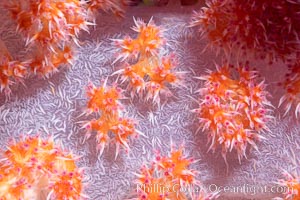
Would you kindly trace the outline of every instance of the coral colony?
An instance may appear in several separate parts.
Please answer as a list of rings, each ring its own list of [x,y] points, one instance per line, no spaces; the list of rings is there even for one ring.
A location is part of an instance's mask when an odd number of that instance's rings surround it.
[[[286,79],[279,85],[282,85],[286,91],[285,95],[281,97],[280,101],[279,102],[279,106],[283,105],[284,103],[285,114],[283,115],[286,115],[294,106],[295,110],[294,112],[296,117],[298,117],[298,113],[300,112],[300,61],[295,64],[289,66],[289,72],[286,77]]]
[[[26,200],[39,199],[46,195],[47,199],[51,199],[64,200],[62,199],[74,200],[87,197],[82,193],[83,187],[82,179],[83,177],[82,170],[75,165],[76,158],[69,152],[64,151],[61,147],[55,145],[52,139],[45,140],[40,138],[38,135],[34,137],[27,137],[18,142],[14,142],[8,146],[6,151],[4,152],[0,161],[0,200],[18,200],[22,199]]]
[[[227,65],[217,66],[215,71],[208,70],[207,74],[197,78],[204,81],[204,86],[199,90],[200,96],[199,107],[194,110],[198,115],[202,131],[206,131],[210,143],[209,150],[222,149],[222,155],[227,165],[226,155],[235,148],[240,162],[246,155],[247,145],[258,150],[256,142],[264,138],[264,133],[269,130],[267,123],[275,117],[271,116],[273,107],[268,100],[269,94],[263,81],[259,81],[258,72],[249,70],[246,63],[251,58],[265,59],[270,63],[282,61],[289,66],[289,73],[281,84],[287,93],[279,100],[279,105],[284,107],[286,116],[293,107],[297,118],[300,111],[300,4],[298,0],[207,0],[207,5],[194,15],[191,25],[199,27],[202,35],[208,38],[210,46],[225,54],[226,60],[237,59],[242,67],[234,67]],[[46,77],[57,70],[63,65],[71,64],[75,54],[76,45],[81,46],[78,37],[81,30],[88,31],[88,26],[95,25],[95,14],[98,9],[111,12],[120,17],[124,15],[123,7],[126,1],[120,0],[11,0],[4,3],[4,8],[8,10],[19,34],[25,38],[28,55],[21,61],[8,50],[4,41],[0,40],[0,89],[8,95],[13,82],[22,82],[24,78],[32,73]],[[55,145],[52,138],[46,140],[36,137],[23,137],[19,142],[13,141],[2,154],[0,158],[0,200],[42,199],[46,195],[47,199],[72,200],[87,198],[83,193],[83,171],[76,166],[77,157]],[[155,25],[152,19],[147,23],[134,18],[135,26],[131,29],[138,34],[135,38],[128,37],[113,40],[118,49],[118,55],[114,63],[118,62],[123,68],[113,73],[120,75],[122,82],[127,82],[132,99],[136,94],[141,98],[152,101],[159,105],[161,94],[172,95],[169,86],[178,86],[181,80],[180,72],[174,71],[176,64],[174,55],[164,55],[162,49],[166,42],[163,36],[163,28]],[[200,182],[196,180],[197,171],[189,168],[195,161],[184,156],[183,147],[175,151],[172,146],[170,154],[166,156],[157,153],[155,161],[142,167],[137,179],[136,200],[185,200],[189,199],[200,200],[217,198],[219,193],[207,193]],[[91,83],[87,86],[87,114],[93,114],[98,116],[83,126],[87,131],[84,140],[88,139],[92,133],[96,132],[97,148],[101,155],[106,147],[113,141],[116,145],[116,158],[121,147],[129,151],[129,140],[142,134],[135,128],[137,124],[135,120],[125,117],[120,101],[123,97],[122,91],[117,85],[117,80],[110,87],[105,79],[98,88]],[[289,188],[284,198],[300,200],[300,183],[299,176],[285,172],[285,179],[279,180],[277,184]]]
[[[239,162],[242,157],[246,157],[246,148],[248,143],[257,150],[257,147],[254,141],[265,138],[258,133],[270,130],[266,124],[269,120],[273,118],[270,114],[272,110],[268,109],[273,105],[267,100],[268,93],[265,89],[264,81],[258,83],[256,79],[257,75],[257,72],[248,70],[242,67],[235,69],[225,66],[221,67],[217,66],[217,70],[213,72],[209,71],[207,75],[198,78],[205,81],[204,87],[199,90],[201,95],[200,108],[195,110],[199,114],[200,124],[203,130],[208,130],[208,137],[211,142],[209,149],[215,149],[219,144],[222,148],[222,155],[226,162],[226,154],[234,149],[237,150]]]
[[[219,195],[216,193],[212,193],[210,194],[205,192],[200,182],[196,180],[196,176],[198,172],[195,170],[189,169],[191,164],[196,162],[194,160],[186,157],[183,153],[183,148],[176,150],[171,150],[170,155],[166,156],[161,156],[158,152],[155,160],[150,166],[143,166],[140,172],[140,174],[136,174],[138,178],[136,181],[137,185],[136,191],[138,196],[135,200],[187,200],[189,196],[196,200],[204,200],[213,199]]]
[[[114,85],[110,87],[106,85],[107,78],[103,85],[97,88],[91,83],[88,87],[87,92],[88,97],[90,98],[88,102],[88,106],[89,113],[100,113],[100,117],[91,121],[84,125],[84,126],[88,131],[86,138],[89,138],[92,130],[97,132],[96,138],[98,143],[97,149],[100,150],[100,155],[102,155],[104,149],[109,143],[111,139],[108,134],[111,133],[114,135],[114,140],[116,144],[116,158],[118,154],[120,146],[125,148],[127,151],[130,149],[128,143],[129,138],[141,133],[135,129],[136,122],[132,119],[123,117],[121,111],[122,107],[119,101],[122,97],[122,93],[121,89]]]
[[[296,54],[300,52],[300,6],[299,1],[295,0],[211,0],[207,0],[207,7],[203,7],[198,13],[195,13],[192,23],[193,26],[198,26],[202,34],[207,37],[211,41],[210,45],[224,50],[228,57],[233,52],[237,58],[243,57],[243,59],[250,54],[254,54],[257,58],[267,58],[270,62],[274,62],[280,59],[286,60],[293,59]]]
[[[17,31],[23,35],[26,39],[26,45],[30,45],[32,50],[32,61],[30,64],[31,69],[35,72],[45,75],[57,69],[62,64],[70,63],[73,56],[73,42],[78,43],[77,38],[80,30],[88,30],[87,26],[92,24],[87,21],[85,9],[80,1],[76,0],[70,1],[52,0],[26,1],[14,0],[9,2],[6,6],[10,12],[13,20],[16,21],[17,27]]]
[[[114,73],[117,74],[121,74],[123,81],[129,81],[129,87],[132,88],[132,97],[136,91],[141,97],[145,90],[147,93],[146,99],[153,99],[154,102],[158,103],[160,102],[159,93],[171,94],[169,90],[166,86],[166,84],[177,84],[179,80],[178,73],[171,71],[175,67],[174,56],[170,55],[161,57],[159,55],[159,51],[161,47],[165,42],[162,33],[162,28],[155,25],[152,19],[146,24],[141,20],[135,20],[134,18],[135,25],[132,29],[138,33],[137,39],[133,39],[128,36],[123,39],[114,39],[115,43],[121,50],[116,60],[127,61],[125,64],[125,68]]]
[[[78,36],[81,30],[88,31],[88,25],[95,25],[89,21],[95,21],[95,15],[96,9],[101,9],[107,11],[111,11],[118,16],[122,16],[123,11],[122,2],[117,0],[112,1],[108,0],[101,1],[97,0],[88,1],[74,0],[38,0],[34,1],[26,0],[12,0],[4,3],[4,7],[10,12],[12,18],[16,24],[16,30],[26,39],[26,47],[29,47],[27,58],[27,62],[17,61],[13,60],[8,51],[0,52],[0,72],[1,90],[6,89],[6,92],[9,93],[9,86],[15,79],[19,80],[25,76],[28,69],[35,74],[46,76],[58,70],[59,67],[63,65],[72,64],[72,59],[74,58],[75,46],[79,45]],[[1,40],[0,47],[2,48],[4,45]]]

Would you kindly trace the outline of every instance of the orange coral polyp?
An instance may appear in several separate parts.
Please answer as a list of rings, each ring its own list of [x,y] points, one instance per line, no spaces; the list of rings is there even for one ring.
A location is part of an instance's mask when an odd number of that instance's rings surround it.
[[[238,77],[234,79],[228,66],[225,66],[221,68],[217,68],[217,72],[211,72],[207,75],[200,78],[200,79],[205,80],[204,88],[200,90],[202,97],[200,107],[201,108],[194,110],[199,113],[201,128],[210,132],[208,135],[211,143],[210,149],[216,149],[219,144],[222,148],[222,155],[226,161],[226,153],[234,148],[237,150],[239,160],[246,155],[245,152],[248,143],[256,149],[255,141],[264,137],[258,134],[261,132],[270,131],[266,124],[269,120],[273,118],[270,114],[271,109],[267,108],[272,105],[267,99],[268,93],[264,90],[265,86],[263,81],[258,84],[256,82],[256,72],[247,70],[244,68],[237,68]]]
[[[89,85],[87,89],[87,96],[90,98],[87,106],[90,112],[98,112],[102,115],[97,119],[95,119],[89,122],[84,126],[88,131],[88,133],[85,138],[90,137],[90,132],[93,131],[97,132],[96,138],[98,143],[97,148],[100,152],[100,156],[103,153],[104,149],[110,140],[111,140],[110,133],[114,135],[114,140],[117,146],[116,153],[116,157],[119,152],[119,146],[124,147],[128,152],[129,148],[128,141],[130,137],[135,136],[138,132],[135,128],[136,122],[130,118],[121,117],[121,111],[122,107],[119,101],[122,97],[122,91],[115,84],[111,87],[106,86],[106,80],[101,87],[97,88],[92,84]]]
[[[27,137],[19,142],[15,142],[7,147],[8,150],[4,152],[3,157],[0,162],[0,199],[10,200],[29,199],[39,199],[43,192],[48,193],[48,196],[51,200],[54,196],[56,199],[79,199],[83,196],[82,191],[83,184],[82,183],[82,170],[77,168],[75,162],[76,158],[71,154],[63,151],[59,148],[55,146],[52,139],[47,140],[43,140],[37,136],[35,137]]]
[[[136,32],[138,32],[138,36],[134,39],[126,37],[122,40],[115,40],[117,45],[120,49],[120,53],[116,60],[116,61],[121,59],[123,61],[127,59],[131,64],[126,63],[125,68],[116,72],[122,74],[122,78],[124,81],[129,80],[129,85],[133,90],[131,94],[133,96],[135,92],[141,96],[145,90],[147,93],[146,99],[153,99],[154,102],[159,103],[159,93],[165,93],[169,94],[170,92],[166,86],[168,84],[175,85],[179,81],[179,77],[177,73],[172,71],[175,65],[174,59],[174,55],[160,57],[158,54],[160,49],[164,43],[164,39],[162,36],[162,29],[153,23],[152,18],[147,24],[140,20],[134,19],[135,25],[132,29]]]
[[[120,104],[118,101],[121,97],[121,89],[115,86],[111,88],[107,88],[104,86],[97,88],[93,86],[92,85],[87,94],[90,99],[88,103],[88,109],[89,109],[94,112],[97,111],[101,111],[105,113],[116,113],[120,108]]]
[[[184,157],[183,152],[183,147],[177,150],[171,150],[171,154],[167,156],[163,156],[158,153],[156,156],[156,160],[149,166],[143,166],[141,169],[139,174],[137,174],[138,179],[136,181],[139,186],[137,190],[136,190],[138,197],[134,199],[145,200],[187,200],[191,198],[199,200],[210,199],[214,199],[217,195],[217,193],[206,193],[206,191],[201,190],[201,197],[200,194],[196,194],[191,191],[188,193],[184,193],[181,187],[198,187],[202,186],[199,181],[196,180],[196,174],[199,173],[195,170],[189,169],[191,164],[194,163],[194,160],[189,158]]]
[[[283,174],[285,178],[286,179],[280,179],[277,183],[278,185],[286,188],[284,192],[284,199],[289,200],[300,200],[300,178],[297,174],[291,174],[286,171],[285,170]]]
[[[28,65],[29,62],[26,62],[14,61],[7,48],[3,41],[0,38],[0,91],[1,93],[4,89],[7,95],[11,92],[9,86],[12,84],[14,80],[19,81],[20,81],[27,75],[27,71],[26,69]]]

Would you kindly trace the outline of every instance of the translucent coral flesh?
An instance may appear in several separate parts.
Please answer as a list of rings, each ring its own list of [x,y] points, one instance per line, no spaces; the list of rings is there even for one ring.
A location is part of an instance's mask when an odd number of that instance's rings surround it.
[[[186,158],[183,154],[183,147],[178,150],[172,150],[169,156],[162,156],[159,154],[156,155],[156,159],[150,167],[147,166],[143,166],[139,174],[137,174],[138,178],[137,183],[138,184],[137,191],[138,199],[143,200],[186,200],[191,198],[195,200],[213,199],[218,194],[209,194],[201,190],[197,195],[192,192],[184,193],[181,187],[195,187],[199,187],[201,186],[200,182],[196,180],[197,171],[189,169],[191,164],[194,162],[193,159]]]
[[[233,148],[237,150],[239,160],[244,156],[245,156],[247,144],[251,145],[257,150],[255,140],[264,138],[258,133],[270,130],[269,129],[266,124],[269,120],[273,118],[270,114],[272,110],[268,109],[271,105],[267,98],[268,94],[265,90],[264,82],[257,83],[256,78],[256,72],[247,70],[244,68],[240,68],[236,71],[238,75],[235,77],[228,65],[221,68],[217,68],[217,72],[212,72],[199,78],[205,80],[204,87],[200,89],[201,97],[200,104],[200,108],[196,110],[199,114],[200,122],[202,129],[208,131],[208,136],[211,143],[210,149],[215,149],[218,145],[222,146],[222,155],[225,158],[227,152],[232,150]]]
[[[228,0],[224,1],[218,0],[207,0],[207,7],[203,7],[198,14],[197,12],[192,21],[192,26],[198,26],[201,32],[207,36],[211,42],[211,46],[223,48],[229,57],[232,52],[238,57],[244,57],[249,55],[249,53],[261,58],[268,57],[271,63],[279,59],[288,60],[293,58],[296,53],[300,51],[300,43],[299,39],[300,29],[300,5],[298,1],[276,0]]]
[[[122,40],[115,40],[117,45],[121,50],[117,59],[123,61],[128,60],[129,64],[127,62],[125,68],[117,72],[123,74],[123,80],[129,80],[129,85],[134,91],[141,95],[145,90],[147,93],[146,99],[152,99],[159,104],[159,93],[170,93],[166,85],[169,84],[174,84],[178,83],[179,79],[178,73],[172,71],[175,66],[174,57],[173,55],[160,57],[158,54],[160,49],[165,42],[163,37],[161,28],[155,25],[152,19],[146,24],[141,20],[134,19],[135,25],[132,29],[139,34],[136,39],[128,37]]]
[[[19,142],[14,142],[6,148],[9,149],[4,152],[0,165],[0,199],[7,200],[17,200],[22,199],[26,200],[33,199],[38,199],[40,194],[46,192],[49,199],[79,199],[82,195],[82,171],[76,167],[74,155],[73,157],[72,154],[65,152],[60,148],[54,145],[53,141],[51,139],[47,140],[43,140],[37,136],[35,137],[27,137],[23,140]]]
[[[116,156],[118,155],[120,146],[124,147],[127,150],[129,150],[129,146],[128,142],[129,138],[134,136],[138,133],[135,129],[136,122],[129,118],[122,117],[121,114],[122,106],[118,100],[122,98],[121,89],[115,85],[111,87],[107,86],[105,81],[101,87],[97,88],[92,84],[89,85],[87,89],[87,96],[89,97],[88,106],[89,112],[95,112],[100,113],[100,117],[89,122],[85,126],[89,132],[86,137],[89,137],[91,131],[97,132],[96,138],[98,144],[97,149],[100,150],[100,155],[102,154],[106,145],[110,142],[111,138],[110,133],[113,134],[117,149],[116,150]]]

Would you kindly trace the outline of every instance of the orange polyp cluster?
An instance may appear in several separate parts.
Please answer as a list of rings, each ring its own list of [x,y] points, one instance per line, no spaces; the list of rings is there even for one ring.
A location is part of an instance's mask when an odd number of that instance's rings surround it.
[[[27,71],[27,67],[30,66],[31,71],[47,77],[50,73],[58,71],[59,66],[71,64],[74,57],[75,49],[75,44],[79,46],[78,37],[81,30],[88,31],[88,25],[95,25],[88,20],[94,20],[94,16],[96,9],[102,9],[106,11],[111,11],[118,16],[122,16],[123,11],[122,7],[122,3],[117,0],[107,0],[103,1],[95,0],[90,1],[72,0],[12,0],[4,3],[5,7],[9,10],[12,18],[16,23],[18,32],[22,34],[26,39],[26,46],[30,45],[30,54],[28,57],[28,62],[15,61],[9,56],[4,56],[0,55],[0,72],[1,90],[6,87],[9,92],[9,86],[13,79],[18,79],[23,78]],[[0,47],[2,48],[2,43],[0,40]]]
[[[289,67],[289,72],[286,77],[286,79],[282,84],[284,88],[286,91],[285,95],[282,96],[279,102],[279,106],[283,105],[284,103],[285,114],[283,115],[285,115],[290,111],[292,107],[295,107],[295,116],[298,117],[298,113],[300,112],[300,63],[299,61],[293,65]]]
[[[42,194],[47,194],[49,200],[50,199],[65,200],[63,199],[77,200],[84,196],[82,193],[82,170],[77,168],[75,162],[76,158],[72,154],[65,152],[59,147],[55,146],[52,139],[43,140],[37,136],[35,137],[26,137],[24,140],[17,143],[15,142],[7,147],[0,162],[0,200],[17,200],[22,199],[26,200],[33,199],[40,199]]]
[[[278,184],[279,185],[285,187],[285,190],[284,195],[285,195],[284,199],[287,200],[300,200],[300,177],[296,175],[292,175],[286,171],[285,170],[283,174],[285,178],[286,179],[281,179],[277,182]]]
[[[226,153],[234,148],[237,150],[239,162],[244,155],[246,158],[246,148],[248,143],[256,149],[255,140],[264,138],[258,132],[270,131],[266,124],[273,117],[269,115],[271,110],[267,108],[272,105],[267,99],[268,94],[265,90],[265,85],[263,81],[258,84],[256,80],[257,75],[255,71],[250,71],[245,68],[238,68],[237,73],[235,75],[227,65],[221,68],[217,67],[217,71],[211,72],[207,75],[199,78],[206,81],[205,82],[204,88],[200,89],[201,95],[200,108],[195,110],[195,111],[199,113],[200,123],[202,128],[209,131],[208,136],[211,143],[210,149],[214,150],[218,145],[222,146],[222,154],[226,162]]]
[[[89,131],[85,138],[90,137],[90,131],[96,131],[97,133],[96,137],[98,145],[96,149],[100,150],[100,156],[103,152],[106,145],[107,146],[110,140],[109,133],[114,134],[114,138],[116,145],[116,158],[118,154],[120,145],[127,150],[129,150],[128,142],[129,138],[136,135],[136,133],[141,133],[135,129],[136,122],[134,120],[127,118],[121,116],[122,107],[119,101],[122,98],[121,89],[114,85],[111,87],[106,87],[106,80],[101,87],[97,88],[92,84],[89,84],[87,94],[89,98],[88,105],[89,113],[94,113],[92,112],[100,113],[100,117],[91,121],[84,126]]]
[[[170,155],[166,156],[161,156],[158,152],[155,160],[150,167],[143,166],[139,174],[137,174],[138,178],[137,183],[137,190],[138,198],[134,199],[145,200],[185,200],[189,199],[187,195],[190,195],[191,198],[197,200],[212,199],[218,195],[215,193],[209,194],[205,194],[201,185],[196,179],[196,174],[199,173],[195,170],[189,169],[191,164],[194,163],[194,160],[188,158],[183,155],[183,148],[176,150],[171,150]],[[195,194],[196,192],[196,186],[199,189],[199,194]],[[185,186],[185,189],[181,188]],[[195,190],[195,193],[191,191]],[[201,193],[200,191],[201,186]]]
[[[58,0],[48,0],[28,1],[14,0],[7,3],[7,7],[11,13],[13,18],[17,23],[17,30],[26,37],[26,45],[30,44],[32,48],[32,60],[31,67],[34,72],[46,75],[55,70],[61,65],[71,63],[73,56],[73,41],[78,45],[77,37],[80,30],[88,30],[87,26],[92,24],[87,21],[86,10],[82,2],[78,0],[70,0],[66,1]]]
[[[131,28],[138,33],[137,39],[134,39],[127,37],[122,40],[115,40],[118,47],[120,47],[121,51],[117,59],[122,61],[129,60],[132,64],[126,63],[125,68],[118,71],[117,73],[121,73],[123,81],[129,80],[129,87],[133,88],[131,95],[133,96],[135,92],[142,95],[144,91],[147,91],[146,99],[152,99],[159,104],[159,94],[162,93],[170,94],[170,92],[166,86],[166,84],[177,84],[179,79],[178,74],[172,71],[174,67],[174,56],[171,55],[162,57],[159,56],[159,50],[164,43],[164,40],[162,36],[162,30],[153,23],[152,19],[146,24],[141,20],[136,20],[134,19],[136,27]]]

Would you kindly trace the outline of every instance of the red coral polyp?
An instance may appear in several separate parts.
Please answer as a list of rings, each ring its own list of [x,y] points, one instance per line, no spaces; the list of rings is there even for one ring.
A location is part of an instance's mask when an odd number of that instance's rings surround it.
[[[271,63],[281,59],[285,61],[292,59],[296,54],[300,52],[300,43],[299,39],[300,29],[300,5],[298,1],[282,0],[207,0],[207,6],[202,8],[199,12],[194,15],[192,22],[192,26],[196,26],[200,28],[200,32],[210,40],[211,47],[224,50],[228,58],[234,54],[240,60],[245,58],[245,56],[253,55],[259,58],[268,58]]]
[[[57,199],[61,200],[65,199],[76,200],[86,197],[82,192],[83,188],[82,178],[83,178],[82,170],[78,168],[74,162],[78,159],[71,154],[71,153],[63,151],[61,148],[55,145],[52,139],[44,140],[37,136],[35,137],[27,137],[23,140],[19,142],[15,142],[7,147],[7,149],[3,154],[0,164],[0,199],[5,200],[34,199],[39,199],[45,194],[47,195],[47,199]]]
[[[114,40],[116,44],[120,49],[120,53],[116,60],[127,61],[124,68],[116,72],[122,75],[122,81],[129,81],[129,87],[132,88],[132,96],[137,93],[142,96],[145,91],[147,94],[146,99],[153,99],[154,102],[158,103],[160,102],[159,93],[170,94],[167,84],[177,86],[180,79],[178,73],[173,71],[176,65],[176,63],[173,55],[160,56],[159,53],[166,40],[163,37],[163,32],[162,28],[155,25],[152,19],[146,24],[141,20],[134,20],[136,26],[131,29],[138,33],[137,38],[133,39],[129,37],[126,37],[122,40]]]
[[[208,74],[199,78],[205,81],[204,87],[199,90],[201,94],[200,107],[195,110],[199,115],[200,123],[203,131],[208,130],[208,137],[211,143],[210,149],[215,150],[219,144],[222,148],[222,155],[226,161],[226,153],[233,149],[237,150],[239,162],[244,155],[246,158],[246,149],[248,144],[257,149],[255,141],[264,138],[260,133],[269,130],[266,123],[273,118],[271,115],[271,103],[266,99],[269,95],[265,88],[264,81],[257,83],[257,72],[248,70],[245,68],[238,68],[234,74],[232,69],[227,66],[223,66],[222,68],[217,67],[217,71]]]

